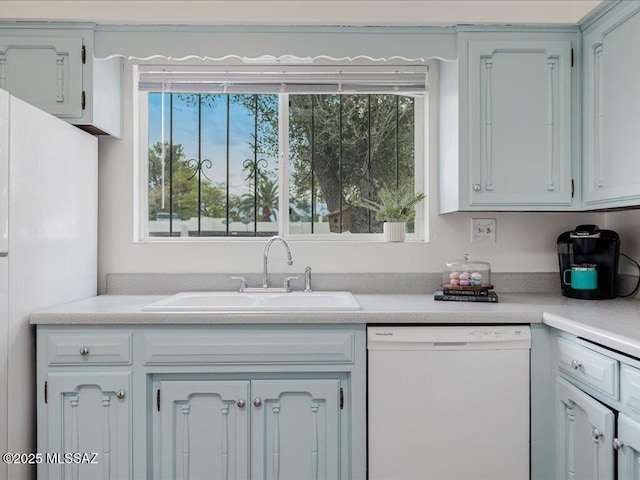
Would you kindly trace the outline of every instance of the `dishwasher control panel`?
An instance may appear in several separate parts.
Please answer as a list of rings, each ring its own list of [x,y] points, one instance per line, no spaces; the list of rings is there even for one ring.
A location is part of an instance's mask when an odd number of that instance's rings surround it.
[[[369,349],[426,349],[453,348],[457,349],[530,348],[531,338],[530,326],[526,325],[496,325],[494,326],[372,326],[367,329],[368,335],[367,344]]]

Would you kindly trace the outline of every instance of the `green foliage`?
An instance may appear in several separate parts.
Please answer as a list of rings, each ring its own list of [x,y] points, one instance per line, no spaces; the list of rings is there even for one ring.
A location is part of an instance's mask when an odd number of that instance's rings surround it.
[[[377,94],[367,95],[319,95],[290,95],[290,198],[293,203],[303,203],[312,197],[311,180],[313,174],[316,201],[325,202],[329,211],[336,212],[343,206],[351,203],[349,230],[354,233],[382,232],[382,224],[371,221],[369,211],[350,201],[351,197],[375,199],[376,186],[382,183],[395,183],[396,174],[401,178],[413,178],[414,164],[414,98],[392,95]]]
[[[407,96],[379,94],[363,95],[290,94],[289,99],[289,201],[300,211],[311,211],[311,203],[324,204],[330,213],[350,205],[348,230],[354,233],[382,231],[382,220],[400,217],[410,219],[414,214],[413,206],[425,196],[404,201],[401,195],[396,203],[380,200],[388,206],[379,208],[376,198],[378,185],[395,184],[396,179],[413,179],[414,172],[414,99]],[[247,160],[242,164],[249,193],[240,196],[229,194],[229,220],[270,221],[278,208],[277,159],[280,148],[278,140],[278,95],[177,94],[180,101],[189,107],[211,107],[219,103],[244,107],[248,115],[257,119],[256,129],[246,140],[258,159],[272,160]],[[194,173],[181,145],[172,146],[173,211],[183,220],[200,215],[225,218],[227,212],[227,186]],[[155,220],[157,212],[169,210],[169,146],[165,144],[165,208],[161,209],[162,189],[160,185],[162,145],[158,141],[149,150],[149,220]],[[410,180],[407,188],[413,196],[413,184]],[[257,201],[253,201],[255,184],[257,183]],[[201,202],[198,206],[198,184],[200,184]],[[378,211],[376,222],[369,210]],[[362,198],[362,202],[353,202],[352,198]]]
[[[257,216],[257,221],[271,221],[271,216],[274,210],[277,210],[279,205],[278,186],[276,181],[268,178],[265,178],[258,183],[257,200],[258,209]],[[241,199],[238,205],[238,210],[241,217],[253,219],[254,215],[254,194],[244,194]]]
[[[172,182],[173,210],[181,220],[187,220],[192,217],[197,217],[199,207],[203,216],[218,217],[226,217],[226,190],[224,184],[214,183],[203,176],[201,180],[201,204],[198,206],[198,175],[194,175],[194,169],[189,166],[182,144],[174,144],[170,150],[170,144],[165,142],[165,162],[164,166],[165,184],[164,193],[165,201],[164,208],[162,208],[162,197],[163,193],[162,184],[162,142],[156,142],[149,150],[149,174],[148,184],[149,220],[155,220],[158,212],[169,212],[169,186]],[[171,180],[169,174],[169,163],[173,162]]]
[[[351,202],[376,212],[377,220],[385,222],[406,222],[412,219],[415,215],[415,205],[427,197],[421,192],[415,195],[412,183],[406,182],[400,185],[397,189],[391,189],[385,184],[380,188],[379,195],[379,201],[375,201],[364,198],[355,199]]]
[[[311,176],[315,175],[316,185],[315,198],[328,204],[329,211],[337,209],[342,200],[345,204],[344,192],[356,190],[364,196],[371,196],[377,182],[391,182],[395,177],[397,168],[401,178],[413,177],[414,159],[414,103],[412,98],[393,95],[361,95],[293,94],[289,96],[290,108],[289,131],[290,178],[290,200],[297,205],[310,202],[311,192]],[[258,113],[260,119],[258,147],[266,152],[276,152],[278,143],[277,96],[259,96]],[[233,100],[252,110],[255,104],[253,96],[236,95]],[[343,193],[332,187],[337,185],[339,174],[342,178]],[[314,172],[311,171],[313,149]],[[399,128],[396,140],[396,122]],[[396,165],[396,148],[398,161]]]

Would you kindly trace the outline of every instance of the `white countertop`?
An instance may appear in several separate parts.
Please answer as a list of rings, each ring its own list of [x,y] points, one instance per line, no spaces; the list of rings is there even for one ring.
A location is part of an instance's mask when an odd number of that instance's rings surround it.
[[[358,311],[330,312],[272,312],[162,313],[141,311],[143,307],[165,297],[155,296],[103,295],[33,313],[30,323],[40,325],[162,325],[175,324],[272,324],[343,323],[461,324],[543,323],[628,354],[640,358],[640,301],[629,299],[590,301],[571,299],[556,295],[505,293],[499,295],[499,303],[478,303],[433,301],[433,295],[386,295],[380,294],[354,295],[363,308]]]

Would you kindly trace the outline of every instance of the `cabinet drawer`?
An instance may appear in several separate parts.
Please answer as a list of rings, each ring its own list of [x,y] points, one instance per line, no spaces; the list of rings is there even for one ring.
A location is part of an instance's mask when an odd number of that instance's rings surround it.
[[[636,414],[640,414],[640,369],[623,364],[621,367],[620,378],[620,399],[621,403],[630,407]]]
[[[99,334],[51,334],[47,335],[48,343],[48,360],[50,365],[69,364],[131,364],[131,333],[111,334],[101,333]]]
[[[353,332],[336,332],[290,333],[275,332],[259,334],[209,333],[176,335],[176,333],[157,333],[143,335],[143,356],[145,364],[206,364],[297,363],[311,364],[316,363],[354,363],[354,346],[355,336]]]
[[[619,366],[618,361],[582,346],[568,341],[562,338],[558,338],[558,365],[561,371],[570,376],[616,399],[618,398],[618,388]]]

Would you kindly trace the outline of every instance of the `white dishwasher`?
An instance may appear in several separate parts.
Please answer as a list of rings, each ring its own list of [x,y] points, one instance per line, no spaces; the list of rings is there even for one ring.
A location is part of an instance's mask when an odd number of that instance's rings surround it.
[[[368,328],[368,474],[369,480],[486,479],[528,479],[530,475],[530,377],[529,372],[531,335],[529,326],[506,325],[502,326],[373,326]]]

